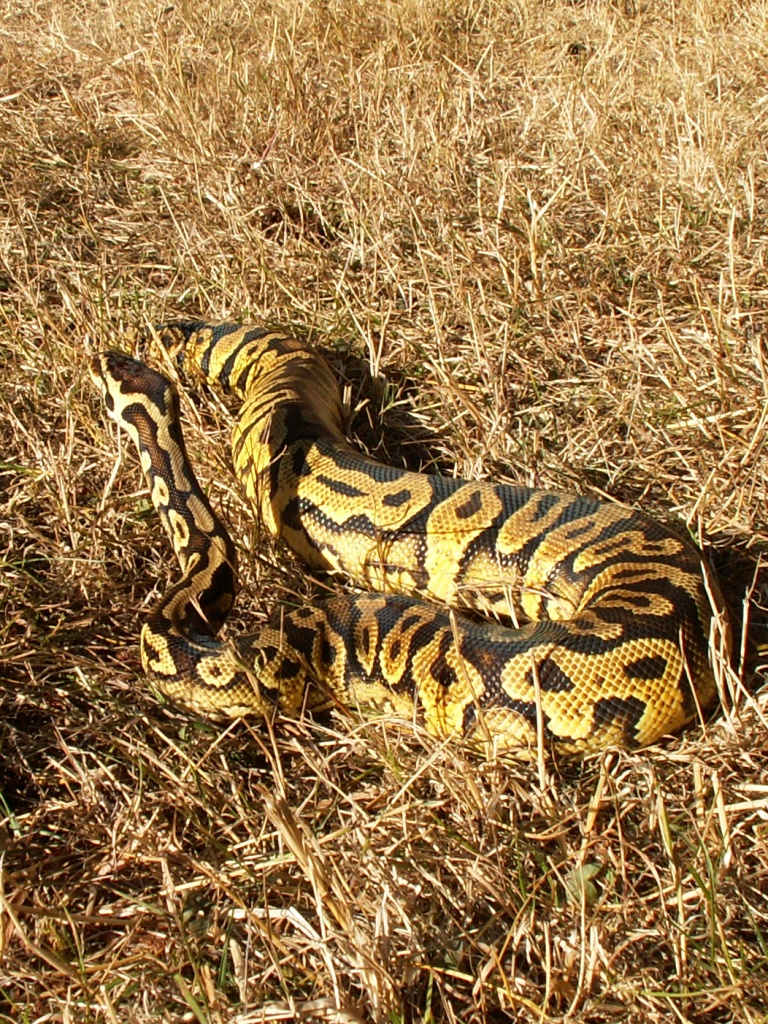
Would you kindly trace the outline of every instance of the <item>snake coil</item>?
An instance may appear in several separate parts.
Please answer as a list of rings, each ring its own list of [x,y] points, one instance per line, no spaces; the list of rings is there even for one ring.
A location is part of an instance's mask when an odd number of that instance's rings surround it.
[[[340,596],[308,607],[278,609],[260,632],[227,645],[215,638],[235,599],[236,549],[195,477],[184,446],[176,392],[168,380],[144,364],[114,351],[95,357],[91,371],[111,414],[135,442],[154,502],[183,572],[149,616],[140,635],[143,667],[166,695],[194,709],[212,715],[295,714],[334,699],[348,706],[378,709],[410,718],[418,708],[428,731],[436,735],[469,735],[482,746],[529,755],[541,738],[567,752],[645,745],[684,725],[714,700],[716,689],[708,654],[712,592],[699,551],[668,526],[632,510],[584,496],[409,472],[379,463],[357,452],[344,437],[338,387],[328,364],[310,347],[282,332],[231,323],[168,324],[157,329],[160,339],[191,369],[242,399],[232,443],[235,470],[262,522],[312,567],[338,572],[376,593]],[[469,620],[445,607],[501,618],[505,625]]]

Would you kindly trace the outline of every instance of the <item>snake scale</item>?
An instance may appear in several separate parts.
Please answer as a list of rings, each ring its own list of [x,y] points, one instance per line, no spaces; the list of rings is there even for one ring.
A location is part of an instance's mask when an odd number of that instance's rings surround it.
[[[181,431],[177,393],[168,380],[144,364],[112,350],[95,357],[91,372],[113,418],[127,431],[138,449],[154,502],[183,572],[150,614],[140,635],[143,667],[162,692],[188,707],[214,716],[296,714],[330,702],[412,718],[415,713],[434,736],[464,735],[488,751],[503,750],[530,757],[542,742],[565,752],[650,744],[695,717],[715,699],[716,687],[708,655],[712,589],[699,550],[671,527],[637,512],[587,496],[417,473],[379,463],[355,450],[344,436],[340,392],[330,367],[314,349],[283,331],[230,323],[164,324],[156,333],[181,365],[242,400],[231,443],[236,473],[263,524],[311,567],[335,572],[376,593],[346,594],[306,607],[279,607],[259,633],[226,643],[215,638],[233,604],[237,582],[235,548],[190,467]],[[494,621],[477,621],[461,612],[482,613]]]

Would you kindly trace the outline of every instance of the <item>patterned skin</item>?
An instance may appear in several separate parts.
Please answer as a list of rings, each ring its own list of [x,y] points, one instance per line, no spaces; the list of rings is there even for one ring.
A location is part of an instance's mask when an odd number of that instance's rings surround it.
[[[668,526],[632,510],[584,496],[420,474],[384,465],[358,453],[343,436],[340,394],[330,367],[314,349],[282,332],[235,324],[178,323],[157,328],[162,341],[188,370],[236,395],[242,402],[232,441],[235,470],[263,524],[311,566],[335,572],[381,594],[346,595],[302,609],[279,609],[260,633],[227,646],[214,638],[235,600],[236,564],[233,544],[198,484],[184,448],[175,391],[167,379],[129,357],[111,351],[95,358],[91,372],[112,416],[135,440],[157,509],[182,568],[182,578],[168,591],[143,627],[141,644],[144,668],[169,697],[208,715],[296,714],[329,701],[411,717],[418,711],[431,734],[468,736],[483,748],[531,756],[541,739],[567,753],[648,744],[683,725],[714,701],[716,689],[708,654],[712,584],[697,549]],[[493,616],[505,624],[473,622],[434,603]]]

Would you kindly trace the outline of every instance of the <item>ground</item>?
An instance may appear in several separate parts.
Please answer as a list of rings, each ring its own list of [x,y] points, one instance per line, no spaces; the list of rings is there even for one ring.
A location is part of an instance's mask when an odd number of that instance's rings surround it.
[[[395,1021],[754,1022],[768,1020],[768,794],[761,650],[768,645],[761,552],[765,550],[768,297],[768,4],[725,0],[215,0],[164,5],[144,0],[0,0],[0,854],[0,1019],[18,1021]],[[401,725],[346,716],[279,724],[202,722],[163,701],[143,680],[136,647],[142,614],[177,572],[133,454],[106,417],[87,375],[88,345],[119,345],[123,330],[182,315],[287,324],[324,350],[344,384],[353,439],[394,464],[600,494],[686,524],[713,561],[731,610],[733,661],[716,654],[723,700],[713,716],[649,750],[535,764],[493,761]],[[324,589],[257,529],[228,466],[229,407],[195,385],[184,391],[184,419],[197,469],[241,550],[242,590],[230,633],[256,628],[276,602]]]

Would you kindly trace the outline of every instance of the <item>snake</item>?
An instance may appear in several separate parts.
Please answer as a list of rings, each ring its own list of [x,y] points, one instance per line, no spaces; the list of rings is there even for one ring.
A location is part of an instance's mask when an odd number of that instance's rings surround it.
[[[339,386],[330,365],[318,351],[288,330],[232,322],[179,321],[156,326],[149,336],[160,340],[184,380],[191,374],[239,399],[231,446],[235,473],[263,529],[286,544],[311,569],[346,578],[353,588],[316,602],[280,602],[255,634],[222,640],[218,635],[231,610],[238,585],[236,547],[191,467],[182,431],[178,390],[168,377],[122,352],[110,349],[92,357],[91,373],[111,416],[134,441],[155,507],[182,572],[145,619],[140,640],[142,667],[156,688],[175,703],[212,718],[297,716],[324,708],[418,724],[436,738],[462,737],[487,752],[532,758],[544,749],[570,754],[647,746],[701,715],[716,700],[717,688],[709,650],[711,622],[723,600],[703,556],[684,529],[617,503],[589,495],[423,473],[382,463],[362,453],[346,438]]]

